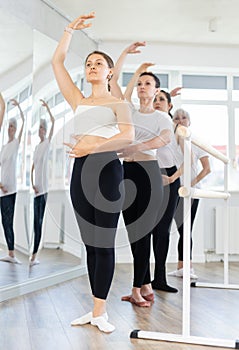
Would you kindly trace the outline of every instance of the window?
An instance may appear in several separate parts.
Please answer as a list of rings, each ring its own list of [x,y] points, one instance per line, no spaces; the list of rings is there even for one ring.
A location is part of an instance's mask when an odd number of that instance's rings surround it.
[[[232,99],[234,101],[239,101],[239,77],[235,76],[233,78],[233,84]]]
[[[227,76],[219,76],[197,75],[187,75],[185,73],[182,77],[182,84],[183,88],[182,93],[182,99],[207,100],[212,100],[219,101],[223,100],[226,101],[228,97],[227,90]]]
[[[235,111],[235,158],[233,162],[233,167],[232,182],[233,188],[237,189],[238,191],[239,177],[239,108],[236,108]]]

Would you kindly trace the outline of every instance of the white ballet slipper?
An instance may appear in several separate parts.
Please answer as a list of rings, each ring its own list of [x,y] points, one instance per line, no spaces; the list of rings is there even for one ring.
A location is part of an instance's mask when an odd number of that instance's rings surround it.
[[[98,327],[100,331],[107,333],[110,333],[114,331],[115,330],[115,326],[114,326],[107,321],[104,316],[100,316],[98,317],[92,317],[91,321],[91,325],[96,326]]]
[[[169,276],[172,276],[182,278],[183,276],[183,268],[179,268],[181,269],[178,269],[174,271],[168,273]],[[190,278],[193,279],[198,279],[198,277],[195,273],[194,269],[192,267],[190,270]]]
[[[79,326],[91,323],[91,321],[93,317],[93,316],[92,312],[90,312],[72,321],[71,324],[73,326]],[[106,312],[101,316],[104,317],[107,322],[108,320],[108,315]]]
[[[31,267],[35,265],[41,264],[39,263],[41,262],[37,259],[33,260],[30,260],[29,265]]]
[[[12,257],[8,255],[7,256],[0,258],[0,261],[12,263],[17,264],[22,264],[21,261],[19,261],[16,257]]]

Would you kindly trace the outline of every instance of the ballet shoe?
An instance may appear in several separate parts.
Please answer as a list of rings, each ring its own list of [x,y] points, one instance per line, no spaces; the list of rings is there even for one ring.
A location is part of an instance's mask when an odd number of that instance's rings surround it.
[[[30,260],[29,265],[30,267],[40,264],[40,261],[37,259],[33,260]]]
[[[91,321],[93,317],[93,316],[92,312],[90,312],[76,319],[71,322],[71,326],[79,326],[91,323]],[[108,322],[108,315],[106,312],[100,317],[104,317]]]
[[[144,296],[143,294],[142,297],[147,301],[153,302],[154,300],[154,294],[152,293],[149,294]],[[132,295],[127,295],[129,296],[123,296],[121,299],[121,301],[126,301],[131,302]]]
[[[135,305],[139,307],[150,307],[151,305],[150,301],[146,301],[146,300],[141,302],[137,302],[133,297],[131,297],[130,302]]]
[[[91,322],[92,316],[92,312],[90,312],[76,319],[71,322],[71,326],[75,326],[87,324]]]
[[[154,295],[155,294],[151,293],[147,295],[142,295],[143,298],[147,301],[154,302]]]
[[[174,271],[168,273],[169,276],[180,277],[178,278],[183,278],[183,268],[179,268],[181,269],[178,269]],[[194,269],[192,268],[190,268],[190,279],[198,279],[198,277],[195,273]]]
[[[127,295],[129,296],[123,296],[121,299],[121,301],[126,301],[130,302],[130,301],[132,297],[132,295]]]
[[[104,316],[100,316],[98,317],[92,317],[91,321],[91,325],[96,326],[97,326],[99,330],[105,333],[110,333],[114,331],[115,330],[115,326],[114,326],[107,321]]]
[[[7,256],[0,258],[0,261],[7,262],[15,264],[22,264],[21,261],[20,261],[15,257],[14,257],[7,255]]]
[[[170,286],[166,283],[165,282],[161,283],[156,283],[152,282],[151,285],[152,283],[152,288],[154,289],[163,291],[172,293],[176,293],[179,291],[175,288]]]

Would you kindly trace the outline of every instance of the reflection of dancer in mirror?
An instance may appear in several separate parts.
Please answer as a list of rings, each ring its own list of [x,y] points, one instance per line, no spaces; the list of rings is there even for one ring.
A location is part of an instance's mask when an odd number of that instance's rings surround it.
[[[17,127],[17,121],[14,117],[9,120],[8,135],[8,143],[4,145],[1,151],[0,159],[1,167],[1,175],[0,192],[2,224],[3,225],[4,233],[8,248],[8,254],[6,257],[0,258],[0,261],[3,261],[13,263],[20,263],[20,261],[16,258],[14,248],[14,236],[13,223],[15,206],[17,187],[17,181],[16,168],[19,145],[20,144],[24,126],[24,116],[21,108],[18,102],[14,99],[10,100],[19,110],[22,121],[22,125],[19,133],[18,138],[15,138]]]
[[[30,266],[39,264],[39,260],[36,258],[41,238],[42,232],[42,226],[45,208],[46,203],[47,199],[48,183],[47,164],[50,145],[54,129],[54,124],[55,120],[52,114],[48,105],[44,100],[39,100],[42,102],[42,106],[46,107],[46,109],[50,117],[51,123],[51,127],[48,138],[46,138],[47,128],[47,123],[45,119],[40,120],[39,130],[39,134],[40,142],[37,146],[34,152],[33,161],[31,172],[31,181],[35,196],[34,201],[34,243],[33,252],[30,261]],[[35,169],[35,177],[33,181],[33,173]]]
[[[123,196],[120,185],[123,179],[122,166],[117,155],[116,151],[130,144],[134,137],[134,131],[131,121],[131,113],[127,103],[112,96],[108,90],[108,84],[113,72],[113,63],[111,58],[103,52],[94,51],[86,57],[85,68],[86,79],[92,85],[92,91],[90,97],[85,97],[74,83],[64,65],[66,57],[74,30],[80,30],[91,26],[84,21],[95,17],[94,12],[88,15],[82,15],[68,25],[58,45],[52,60],[55,76],[62,94],[75,113],[75,144],[66,144],[72,149],[69,153],[71,157],[75,158],[71,181],[71,198],[82,239],[85,245],[87,254],[87,265],[94,306],[93,311],[75,320],[70,324],[77,326],[89,323],[97,327],[102,331],[108,333],[114,331],[115,327],[108,322],[108,316],[106,312],[106,301],[113,277],[115,260],[114,242],[119,216],[123,203]]]
[[[164,149],[174,136],[171,120],[167,113],[155,111],[153,104],[154,99],[159,91],[160,86],[160,82],[157,76],[146,70],[154,64],[150,63],[143,63],[136,71],[127,86],[124,96],[131,104],[133,112],[133,120],[135,127],[135,134],[136,143],[123,151],[124,161],[124,176],[125,180],[131,180],[136,187],[137,194],[133,203],[127,207],[127,202],[132,194],[130,181],[126,181],[125,185],[126,189],[126,206],[123,211],[123,215],[130,242],[133,257],[134,269],[133,287],[131,295],[122,297],[122,301],[128,301],[140,307],[149,307],[154,299],[151,283],[150,266],[150,256],[151,234],[153,229],[158,222],[158,218],[161,214],[160,210],[163,197],[163,190],[161,173],[156,156],[156,149]],[[127,54],[138,52],[138,46],[145,46],[144,42],[131,45],[123,51],[116,65],[118,69],[122,67],[123,61]],[[140,103],[137,109],[132,102],[132,95],[135,85],[137,85],[137,93]],[[114,76],[110,83],[112,94],[114,89]]]
[[[0,94],[0,131],[1,129],[2,124],[5,111],[5,102],[1,93]]]
[[[200,181],[211,172],[210,167],[209,156],[210,155],[193,144],[192,145],[192,160],[191,173],[192,179],[191,186],[196,188],[200,188]],[[179,233],[178,252],[178,262],[176,270],[169,273],[167,275],[178,277],[183,277],[183,222],[184,218],[183,209],[183,197],[179,198],[177,209],[174,216],[177,227]],[[180,108],[175,111],[173,117],[174,123],[181,125],[185,127],[190,127],[190,116],[188,112]],[[191,236],[192,234],[193,225],[199,203],[199,199],[192,199],[191,212]],[[198,278],[194,271],[192,264],[192,236],[191,240],[190,261],[191,259],[190,278],[192,279],[196,279]],[[198,164],[200,160],[201,166],[201,171],[198,170]],[[183,175],[181,181],[183,185]],[[183,161],[183,154],[182,159]]]

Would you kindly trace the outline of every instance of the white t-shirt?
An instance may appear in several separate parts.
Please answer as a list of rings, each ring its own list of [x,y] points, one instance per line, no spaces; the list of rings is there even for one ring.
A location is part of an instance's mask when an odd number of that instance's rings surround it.
[[[133,108],[132,118],[135,130],[135,143],[140,142],[145,142],[150,140],[155,137],[159,136],[162,130],[169,129],[172,133],[173,137],[173,127],[172,122],[170,118],[167,113],[161,112],[156,110],[151,113],[140,113],[137,109]],[[142,151],[140,152],[148,154],[155,156],[156,154],[156,149],[152,150],[148,150]],[[164,148],[166,147],[161,147]]]
[[[1,182],[4,187],[7,191],[7,193],[4,193],[1,189],[0,192],[0,197],[6,196],[17,192],[17,179],[16,170],[17,158],[19,146],[19,140],[15,138],[10,142],[9,142],[5,145],[2,148],[0,156],[1,170]]]
[[[38,193],[34,195],[37,196],[47,193],[48,189],[48,158],[49,153],[50,145],[49,139],[48,138],[41,142],[36,146],[34,153],[33,160],[35,172],[35,177],[34,184],[38,191]]]
[[[158,163],[160,167],[161,168],[170,168],[174,166],[177,166],[180,161],[180,154],[178,148],[178,146],[174,132],[173,133],[170,143],[169,143],[163,147],[157,149],[157,154],[156,152]],[[173,125],[174,125],[171,118],[170,117],[167,113],[163,113],[166,115],[172,126],[171,127],[173,131]]]
[[[191,165],[191,179],[194,180],[199,172],[199,170],[198,163],[201,158],[205,157],[209,157],[208,153],[193,144],[191,144],[192,159],[191,160],[192,164]],[[197,188],[201,188],[201,183],[199,182],[193,187]],[[181,152],[181,165],[183,162],[183,157],[182,150]],[[184,178],[182,174],[181,179],[181,183],[183,184],[184,182]],[[181,149],[179,145],[178,147],[180,150],[181,150]]]

